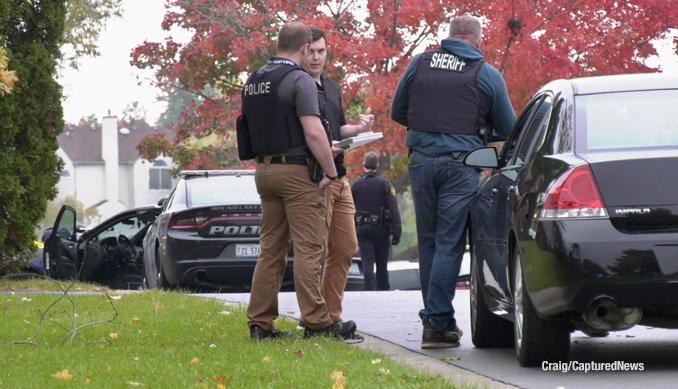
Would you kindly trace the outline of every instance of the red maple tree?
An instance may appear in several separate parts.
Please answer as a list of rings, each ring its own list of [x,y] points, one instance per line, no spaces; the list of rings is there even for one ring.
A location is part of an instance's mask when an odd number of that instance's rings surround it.
[[[541,85],[553,79],[600,75],[659,71],[645,64],[645,59],[657,54],[650,41],[668,37],[672,28],[678,27],[678,8],[672,0],[636,0],[632,2],[613,0],[491,0],[459,1],[454,4],[441,0],[339,1],[302,0],[293,2],[278,0],[166,0],[167,11],[162,27],[167,30],[175,26],[194,32],[190,43],[179,44],[169,37],[163,42],[146,42],[133,50],[131,63],[141,69],[155,69],[155,85],[180,89],[196,94],[198,102],[185,109],[175,130],[177,135],[172,143],[158,135],[145,139],[138,147],[145,158],[152,159],[163,153],[174,158],[181,168],[198,168],[203,169],[239,166],[234,140],[234,122],[240,110],[240,89],[248,73],[263,65],[269,56],[275,54],[275,38],[282,22],[300,21],[315,25],[326,31],[328,38],[327,75],[339,82],[350,122],[368,106],[376,116],[375,131],[384,132],[384,139],[350,153],[346,161],[352,178],[359,172],[362,158],[365,152],[377,149],[385,156],[405,157],[405,128],[390,120],[390,106],[398,81],[415,53],[438,44],[440,38],[446,37],[448,21],[455,15],[470,14],[480,17],[484,24],[482,49],[488,62],[503,73],[517,114]],[[214,134],[220,141],[203,148],[192,147],[191,140]],[[404,169],[404,164],[395,162],[393,175],[397,177]],[[210,96],[202,93],[208,85],[219,92]]]

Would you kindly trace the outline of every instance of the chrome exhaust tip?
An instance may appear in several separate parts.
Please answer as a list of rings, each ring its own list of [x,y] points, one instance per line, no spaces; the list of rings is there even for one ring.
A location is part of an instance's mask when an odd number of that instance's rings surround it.
[[[641,321],[643,314],[642,308],[619,308],[612,298],[607,296],[601,296],[594,299],[593,301],[583,313],[583,318],[587,325],[593,329],[599,331],[619,331],[628,329],[636,325]]]

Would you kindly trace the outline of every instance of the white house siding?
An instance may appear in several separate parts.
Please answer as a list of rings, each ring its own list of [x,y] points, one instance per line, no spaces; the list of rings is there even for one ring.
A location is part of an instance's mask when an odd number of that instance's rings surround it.
[[[120,202],[128,208],[132,208],[136,206],[134,195],[135,195],[134,190],[135,187],[134,182],[134,164],[119,164],[119,194]]]
[[[136,206],[148,205],[157,203],[160,198],[168,195],[171,191],[171,189],[150,189],[150,169],[153,168],[153,164],[147,161],[143,162],[140,158],[134,165],[134,186],[133,184]],[[164,160],[171,169],[174,166],[170,158],[159,158],[159,160]],[[173,188],[177,180],[173,178],[171,188]]]
[[[58,191],[56,200],[62,200],[67,197],[75,195],[76,188],[75,185],[76,180],[75,177],[75,170],[72,161],[60,147],[57,151],[57,155],[63,160],[64,164],[64,172],[61,177],[57,187]]]
[[[81,164],[76,166],[75,167],[75,186],[77,199],[87,208],[105,199],[105,174],[104,165],[91,165]]]

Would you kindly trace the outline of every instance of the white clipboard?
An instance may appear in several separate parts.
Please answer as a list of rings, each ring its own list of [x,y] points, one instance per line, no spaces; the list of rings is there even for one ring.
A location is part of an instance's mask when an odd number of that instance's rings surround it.
[[[375,133],[371,132],[367,132],[358,135],[354,137],[348,138],[334,145],[336,147],[341,148],[345,150],[350,150],[383,138],[383,134],[381,132]]]

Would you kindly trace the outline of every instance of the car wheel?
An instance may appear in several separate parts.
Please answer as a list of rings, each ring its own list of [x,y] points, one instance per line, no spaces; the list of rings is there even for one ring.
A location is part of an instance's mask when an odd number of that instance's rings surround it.
[[[487,304],[481,289],[479,275],[475,253],[475,249],[471,246],[471,282],[470,291],[471,331],[472,341],[475,347],[480,348],[493,348],[512,347],[514,344],[513,331],[513,327],[511,322],[496,315],[490,311]]]
[[[514,256],[513,286],[514,308],[515,319],[514,325],[515,348],[518,361],[522,366],[531,367],[541,366],[544,361],[551,362],[564,362],[569,360],[570,334],[568,323],[560,320],[547,320],[539,317],[529,297],[525,283],[521,256],[517,247]]]

